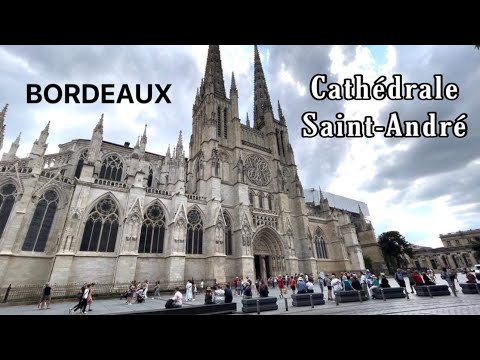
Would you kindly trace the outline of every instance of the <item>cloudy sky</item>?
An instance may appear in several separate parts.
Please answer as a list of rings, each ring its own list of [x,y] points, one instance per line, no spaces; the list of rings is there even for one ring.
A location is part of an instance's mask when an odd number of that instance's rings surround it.
[[[441,246],[438,234],[480,227],[480,104],[477,91],[480,80],[480,52],[470,46],[259,46],[271,97],[275,110],[277,98],[281,102],[304,189],[322,186],[324,190],[366,202],[377,234],[391,230],[400,231],[412,243],[429,246]],[[12,142],[21,131],[21,145],[17,154],[24,158],[47,122],[51,121],[48,153],[58,152],[57,145],[76,138],[88,139],[101,114],[105,113],[104,140],[123,144],[126,140],[134,144],[143,131],[144,124],[148,124],[148,151],[165,154],[168,144],[176,144],[179,130],[183,131],[186,145],[191,135],[191,111],[196,90],[204,71],[208,46],[0,46],[0,107],[9,102],[3,151],[8,151]],[[440,119],[455,119],[462,111],[468,114],[468,136],[462,139],[452,137],[441,139],[385,139],[378,135],[371,139],[347,139],[301,138],[301,115],[306,111],[317,111],[320,119],[334,119],[336,112],[344,112],[346,119],[361,119],[370,114],[376,122],[384,123],[391,111],[398,111],[402,120],[425,120],[428,111],[436,111]],[[460,97],[454,101],[316,101],[309,95],[309,86],[312,75],[327,74],[330,83],[362,73],[367,81],[373,81],[380,75],[402,74],[406,82],[432,82],[433,74],[443,74],[446,82],[454,82],[460,86]],[[172,103],[148,104],[37,104],[26,104],[26,84],[37,83],[44,87],[49,84],[116,84],[118,90],[121,84],[173,84],[168,93]],[[252,120],[253,98],[253,45],[238,46],[220,46],[226,89],[230,88],[231,74],[234,70],[238,89],[242,123],[248,111]]]

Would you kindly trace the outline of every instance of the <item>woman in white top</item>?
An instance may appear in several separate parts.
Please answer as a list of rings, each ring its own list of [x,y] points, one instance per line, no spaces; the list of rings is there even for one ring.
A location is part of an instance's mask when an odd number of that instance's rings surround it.
[[[175,288],[175,293],[173,299],[172,297],[173,302],[174,300],[173,307],[178,308],[182,307],[182,302],[183,296],[178,287]]]
[[[193,299],[193,295],[192,290],[193,292],[192,285],[192,284],[189,279],[186,284],[186,301],[191,301]]]

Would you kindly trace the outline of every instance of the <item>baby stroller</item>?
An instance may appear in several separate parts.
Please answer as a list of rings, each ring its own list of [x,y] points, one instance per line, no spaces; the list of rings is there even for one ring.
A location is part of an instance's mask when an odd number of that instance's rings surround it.
[[[147,289],[141,289],[137,290],[136,295],[136,301],[137,303],[141,303],[145,301],[147,297],[147,293],[146,295]]]

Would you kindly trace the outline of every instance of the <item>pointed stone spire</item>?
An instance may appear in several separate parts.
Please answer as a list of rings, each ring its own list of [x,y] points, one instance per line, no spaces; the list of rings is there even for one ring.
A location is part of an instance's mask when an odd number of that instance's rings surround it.
[[[182,130],[181,132],[180,130],[179,135],[176,148],[176,155],[177,159],[181,160],[183,157],[184,152],[183,147]]]
[[[168,164],[170,162],[171,156],[170,148],[170,144],[169,143],[168,147],[165,157],[165,164]]]
[[[220,49],[219,45],[209,45],[206,68],[205,71],[205,83],[213,88],[214,95],[226,98],[222,66],[220,53]]]
[[[145,150],[147,142],[147,137],[146,133],[147,129],[147,124],[145,124],[145,126],[143,134],[140,141],[140,147],[142,152],[145,152]]]
[[[262,66],[259,51],[257,45],[255,45],[254,66],[254,126],[257,127],[260,122],[262,122],[265,113],[272,112],[272,107],[270,97],[268,91],[267,85]]]
[[[3,124],[3,120],[5,119],[6,113],[8,109],[9,104],[6,104],[0,113],[0,120]]]
[[[358,203],[359,214],[360,220],[360,230],[363,231],[367,230],[368,228],[368,224],[366,220],[360,205],[360,203]]]
[[[249,127],[251,127],[249,118],[248,113],[247,111],[246,118],[246,125]]]
[[[45,145],[49,134],[49,130],[50,122],[49,120],[46,126],[42,131],[41,133],[38,141],[43,145]]]
[[[323,202],[325,199],[322,191],[320,187],[319,186],[319,190],[320,202]]]
[[[232,94],[232,90],[233,91],[237,92],[236,82],[235,79],[234,72],[232,72],[231,85],[230,91]]]
[[[8,104],[6,104],[2,111],[0,113],[0,150],[3,146],[3,143],[6,125],[4,123],[5,118],[8,107]]]
[[[20,144],[21,132],[20,132],[16,139],[11,145],[10,150],[9,149],[8,153],[4,153],[1,160],[4,161],[15,161],[16,157],[16,153],[18,149]]]
[[[98,133],[102,135],[103,135],[103,128],[104,114],[102,113],[101,117],[98,123],[97,124],[94,129],[94,133]]]
[[[20,140],[22,132],[20,132],[15,141],[14,142],[13,144],[12,142],[12,147],[15,143],[15,145],[19,146],[20,142]]]
[[[285,123],[285,119],[283,115],[282,109],[280,103],[279,99],[278,101],[278,113],[280,122],[284,124]]]
[[[137,141],[135,147],[134,145],[134,149],[139,149],[140,145],[139,147],[140,144],[139,143],[140,137],[137,137]]]

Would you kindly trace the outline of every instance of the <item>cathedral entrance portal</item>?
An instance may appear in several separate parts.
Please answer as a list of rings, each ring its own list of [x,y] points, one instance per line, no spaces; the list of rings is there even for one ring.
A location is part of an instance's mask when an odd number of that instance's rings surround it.
[[[278,233],[273,229],[269,227],[264,227],[255,234],[253,241],[253,250],[254,258],[255,278],[258,279],[265,280],[272,276],[276,276],[286,273],[285,259],[283,247],[281,239]]]

